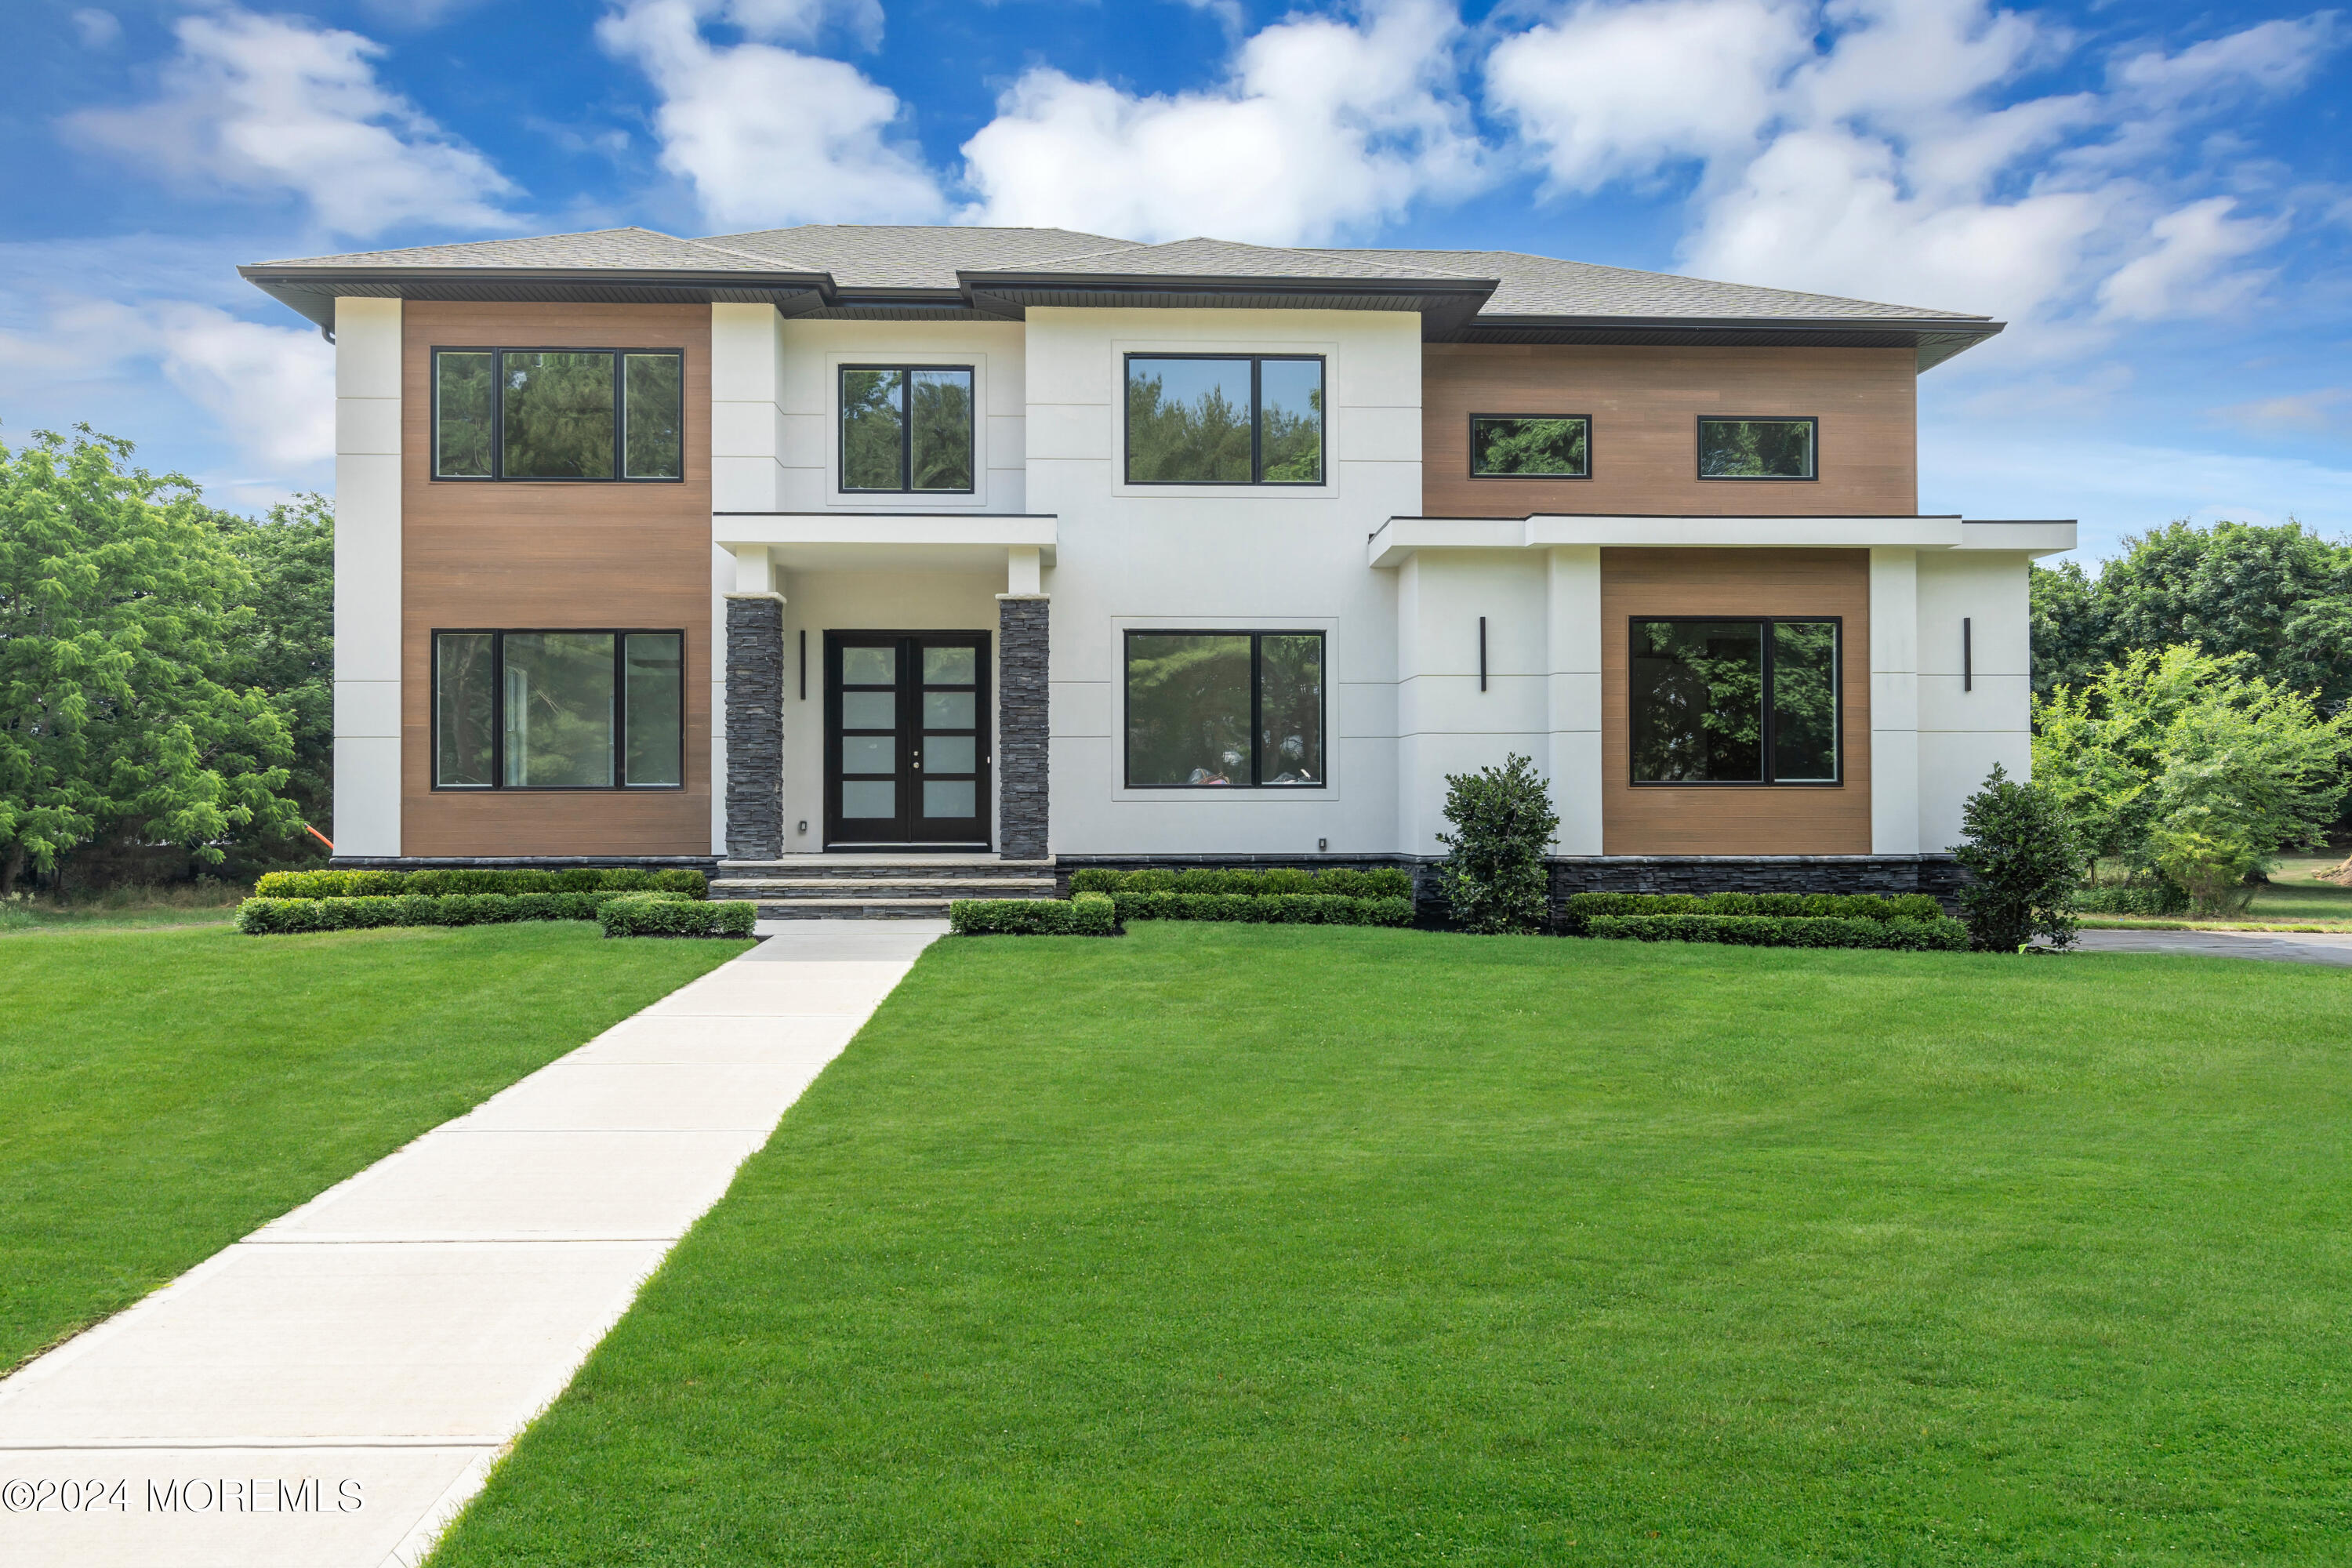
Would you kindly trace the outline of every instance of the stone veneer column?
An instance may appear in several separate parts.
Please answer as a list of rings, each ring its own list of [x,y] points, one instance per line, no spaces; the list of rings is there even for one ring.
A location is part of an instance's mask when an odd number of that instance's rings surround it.
[[[774,859],[783,853],[782,797],[782,711],[784,676],[782,598],[771,593],[727,595],[726,745],[726,837],[728,856],[739,859]]]
[[[1000,796],[998,849],[1004,859],[1045,859],[1049,853],[1048,792],[1049,756],[1048,689],[1050,598],[1043,594],[1000,595],[996,774]]]

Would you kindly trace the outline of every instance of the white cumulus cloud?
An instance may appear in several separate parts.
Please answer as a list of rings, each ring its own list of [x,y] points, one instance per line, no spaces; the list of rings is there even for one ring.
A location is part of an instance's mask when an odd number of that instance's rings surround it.
[[[715,46],[702,33],[705,8],[692,0],[635,0],[599,21],[597,36],[608,51],[640,66],[663,99],[654,117],[663,167],[690,182],[706,217],[714,226],[738,229],[806,222],[923,221],[942,216],[945,203],[931,174],[898,134],[903,108],[895,95],[846,63],[763,42]],[[723,15],[749,33],[805,38],[822,23],[826,8],[797,0],[735,0]],[[879,5],[858,5],[847,13],[852,23],[879,30]]]
[[[1039,66],[1024,73],[1001,98],[996,117],[962,145],[966,179],[979,198],[962,215],[970,221],[1006,225],[1064,226],[1153,240],[1203,235],[1269,244],[1315,243],[1402,216],[1417,198],[1465,195],[1486,182],[1483,151],[1454,81],[1453,54],[1461,28],[1457,13],[1432,0],[1374,0],[1351,17],[1293,16],[1244,40],[1226,80],[1210,90],[1145,96]]]
[[[2214,313],[2244,305],[2270,276],[2246,260],[2284,233],[2284,224],[2168,176],[2166,160],[2201,116],[2247,97],[2291,91],[2341,37],[2333,15],[2261,24],[2177,51],[2141,49],[2107,61],[2105,89],[2038,95],[2021,90],[2041,68],[2072,58],[2082,42],[2060,26],[1974,0],[1577,0],[1501,38],[1486,59],[1488,105],[1520,132],[1523,153],[1559,194],[1681,176],[1693,189],[1681,261],[1700,275],[2024,319],[2110,321]],[[2045,331],[2033,341],[2054,349],[2076,340]]]
[[[145,171],[246,192],[299,195],[321,227],[364,237],[404,223],[427,222],[440,227],[496,227],[512,221],[492,203],[515,188],[481,153],[451,136],[415,106],[378,81],[374,66],[383,47],[355,33],[230,8],[183,17],[174,26],[179,53],[163,68],[161,96],[136,108],[85,110],[68,118],[68,128],[84,140],[123,154]]]

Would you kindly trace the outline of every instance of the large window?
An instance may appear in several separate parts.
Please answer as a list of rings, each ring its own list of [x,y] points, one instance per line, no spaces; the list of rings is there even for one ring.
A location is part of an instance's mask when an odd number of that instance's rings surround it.
[[[1817,420],[1811,418],[1754,418],[1701,417],[1698,422],[1698,472],[1700,479],[1811,480],[1817,477]]]
[[[682,785],[684,668],[682,634],[675,631],[438,631],[434,636],[433,742],[435,788],[591,789],[673,787]]]
[[[683,476],[683,356],[677,351],[436,349],[433,353],[433,473],[439,479],[581,480],[680,480]]]
[[[1126,782],[1129,787],[1321,787],[1324,784],[1324,651],[1321,633],[1129,631],[1125,639]]]
[[[1318,357],[1166,355],[1132,354],[1126,359],[1126,479],[1131,484],[1319,485],[1324,482],[1324,361]]]
[[[1633,783],[1641,784],[1834,784],[1840,783],[1839,622],[1832,619],[1661,619],[1632,622],[1629,696]]]
[[[1502,416],[1475,415],[1471,416],[1471,470],[1474,477],[1590,478],[1590,420],[1584,416]]]
[[[843,366],[840,372],[840,488],[846,492],[971,493],[974,489],[973,373],[971,367]]]

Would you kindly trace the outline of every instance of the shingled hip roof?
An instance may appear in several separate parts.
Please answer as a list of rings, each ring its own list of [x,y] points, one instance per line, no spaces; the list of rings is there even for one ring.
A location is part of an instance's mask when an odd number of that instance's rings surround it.
[[[1062,229],[897,226],[806,226],[688,240],[636,227],[274,261],[239,268],[255,284],[330,330],[336,296],[373,295],[413,299],[770,302],[786,315],[1019,317],[1033,305],[1299,308],[1419,311],[1426,338],[1460,342],[1765,343],[1915,348],[1922,370],[2000,331],[2002,324],[1978,315],[1652,273],[1507,251],[1271,247],[1201,237],[1153,245]]]

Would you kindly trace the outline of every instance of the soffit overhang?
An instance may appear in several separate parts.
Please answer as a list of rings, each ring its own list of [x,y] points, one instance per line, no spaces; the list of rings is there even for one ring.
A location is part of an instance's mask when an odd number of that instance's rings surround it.
[[[1368,565],[1392,570],[1422,552],[1535,551],[1568,547],[1631,548],[1906,548],[1926,551],[2000,552],[2039,558],[2071,551],[2076,544],[2076,523],[2070,520],[1968,520],[1957,514],[1770,516],[1538,513],[1516,517],[1461,517],[1393,516],[1366,538]]]
[[[821,273],[574,268],[379,267],[344,268],[257,264],[239,267],[240,276],[328,331],[333,329],[335,298],[349,297],[476,302],[668,304],[688,303],[771,303],[787,317],[805,314],[833,305],[836,292],[830,276]]]
[[[1479,315],[1443,341],[1483,344],[1667,344],[1682,346],[1906,348],[1914,351],[1921,373],[2002,331],[2006,323],[1973,318],[1743,318],[1520,316]]]
[[[880,321],[1021,321],[1030,307],[1371,310],[1417,312],[1425,342],[1498,345],[1548,344],[1908,348],[1923,372],[2001,331],[2005,323],[1969,318],[1711,318],[1483,314],[1480,309],[1499,284],[1491,279],[1397,279],[961,272],[957,289],[843,289],[826,273],[496,268],[331,268],[253,264],[238,268],[241,277],[330,332],[337,296],[445,301],[657,304],[769,303],[788,318]]]

